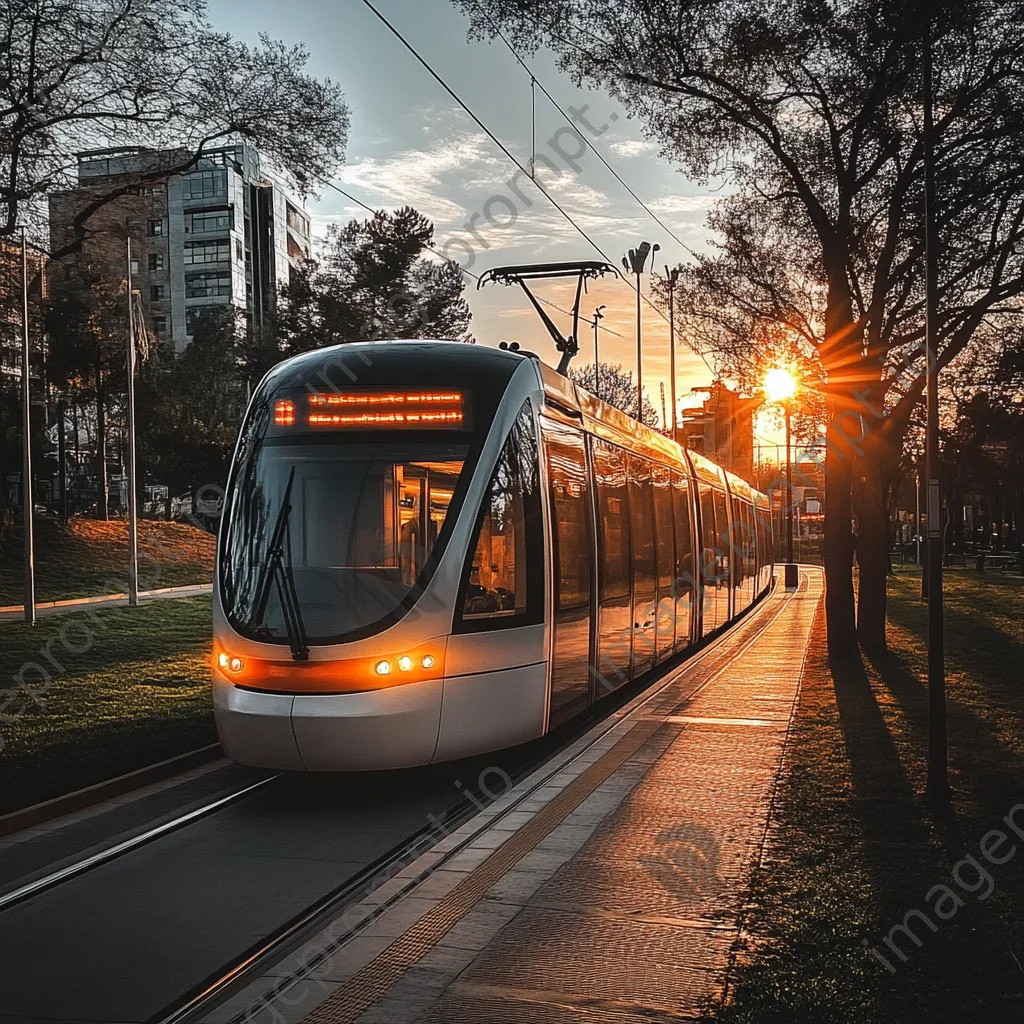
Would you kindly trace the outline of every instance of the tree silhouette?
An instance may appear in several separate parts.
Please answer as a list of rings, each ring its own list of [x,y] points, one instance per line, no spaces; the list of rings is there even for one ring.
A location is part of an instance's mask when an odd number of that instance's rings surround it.
[[[632,371],[626,371],[621,364],[601,362],[599,366],[599,374],[595,375],[594,364],[588,364],[571,367],[569,371],[569,377],[575,384],[596,395],[607,403],[636,418],[637,410],[637,388]],[[656,408],[645,391],[644,396],[642,422],[655,429],[660,428],[660,419]]]

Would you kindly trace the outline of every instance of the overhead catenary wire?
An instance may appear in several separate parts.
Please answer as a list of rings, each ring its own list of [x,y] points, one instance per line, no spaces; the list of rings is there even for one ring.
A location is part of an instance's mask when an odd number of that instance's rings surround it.
[[[478,127],[522,173],[528,176],[541,193],[561,215],[591,246],[606,262],[612,263],[611,258],[587,233],[531,172],[485,124],[404,36],[374,5],[370,0],[362,0],[363,4],[377,17],[443,89],[465,112]],[[641,299],[668,324],[668,315],[626,278],[622,278],[631,289],[638,292]],[[692,346],[689,346],[705,363],[713,373],[713,368],[702,352]]]
[[[464,267],[451,257],[445,256],[430,245],[425,246],[427,252],[441,260],[454,266],[464,275],[478,282],[481,276]],[[375,215],[379,211],[328,179],[323,179],[326,185],[363,209]],[[550,300],[538,296],[539,301],[545,305],[567,316],[572,316],[571,311],[567,310]],[[606,333],[621,338],[625,337],[621,333],[603,325],[599,325],[599,329]]]
[[[650,207],[633,189],[596,146],[580,132],[581,138],[587,147],[647,214],[687,253],[696,258],[696,254]],[[562,106],[539,79],[504,34],[492,23],[492,28],[496,35],[504,44],[526,73],[530,75],[532,87],[539,89],[558,112],[571,123],[574,119]]]

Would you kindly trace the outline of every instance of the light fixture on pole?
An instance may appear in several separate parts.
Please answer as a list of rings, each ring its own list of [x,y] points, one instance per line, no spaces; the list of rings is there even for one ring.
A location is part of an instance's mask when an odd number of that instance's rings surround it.
[[[644,241],[635,249],[630,249],[627,256],[623,256],[622,263],[625,270],[634,274],[636,279],[636,332],[637,354],[637,419],[642,423],[643,415],[642,349],[642,289],[641,278],[648,255],[652,256],[653,264],[653,254],[660,250],[660,245]]]
[[[21,248],[22,322],[22,367],[23,437],[23,504],[24,526],[24,560],[25,564],[24,579],[24,617],[26,622],[34,625],[36,621],[34,546],[34,506],[31,447],[30,382],[30,353],[28,264],[26,231],[23,226],[20,233]]]
[[[129,235],[126,242],[127,278],[127,350],[126,354],[127,374],[127,491],[129,538],[129,606],[138,605],[138,531],[136,477],[135,412],[135,361],[136,347],[131,239]]]
[[[595,395],[601,399],[600,380],[599,341],[599,323],[603,316],[602,312],[607,306],[603,304],[595,309],[592,322],[594,333],[594,343]]]
[[[785,419],[786,477],[786,506],[785,513],[787,544],[787,588],[792,578],[795,585],[795,569],[793,545],[793,501],[791,436],[792,401],[797,389],[796,379],[790,371],[783,367],[769,369],[765,376],[764,389],[767,398],[782,405]]]
[[[677,419],[676,366],[676,354],[674,316],[674,293],[680,273],[679,267],[670,269],[666,264],[665,270],[668,287],[669,309],[670,345],[670,395],[672,411],[671,433],[672,439],[678,441],[677,430]]]

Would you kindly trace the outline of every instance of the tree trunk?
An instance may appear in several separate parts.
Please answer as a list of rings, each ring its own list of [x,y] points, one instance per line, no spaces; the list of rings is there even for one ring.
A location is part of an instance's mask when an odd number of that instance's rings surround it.
[[[831,660],[849,661],[857,658],[857,641],[852,566],[852,515],[851,470],[850,459],[830,444],[826,452],[826,474],[824,510],[823,562],[826,582],[825,605],[829,656]]]
[[[105,399],[102,387],[101,367],[97,365],[96,369],[97,441],[97,519],[107,522],[109,515],[106,440]]]
[[[823,560],[825,576],[825,602],[829,661],[852,661],[858,658],[852,566],[853,549],[852,524],[853,513],[852,494],[854,453],[843,430],[843,417],[854,405],[852,391],[858,386],[855,378],[851,383],[850,368],[860,355],[861,341],[857,336],[853,318],[852,298],[847,277],[845,251],[837,248],[825,254],[828,282],[825,335],[819,354],[827,374],[826,393],[827,420],[825,474]]]

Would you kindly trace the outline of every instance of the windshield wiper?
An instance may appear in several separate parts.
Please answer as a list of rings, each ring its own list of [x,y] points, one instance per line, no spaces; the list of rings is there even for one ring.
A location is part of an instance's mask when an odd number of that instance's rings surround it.
[[[292,466],[268,548],[268,556],[261,573],[257,589],[256,613],[254,617],[256,622],[263,622],[269,597],[271,580],[277,585],[284,623],[293,659],[297,661],[308,660],[309,651],[291,564],[289,519],[292,507],[290,501],[296,466]]]

